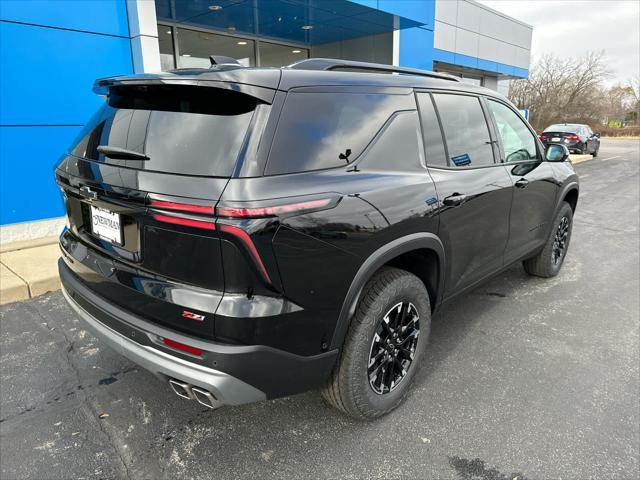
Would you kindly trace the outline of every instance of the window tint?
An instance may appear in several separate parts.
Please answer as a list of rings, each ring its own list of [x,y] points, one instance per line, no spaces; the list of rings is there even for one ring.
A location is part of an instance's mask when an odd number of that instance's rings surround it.
[[[329,168],[348,164],[356,159],[395,110],[397,95],[354,93],[330,93],[290,92],[285,101],[270,152],[266,173],[271,174],[291,173]]]
[[[569,124],[570,125],[560,124],[555,124],[548,127],[543,131],[546,132],[559,132],[572,133],[576,133],[580,130],[578,126]]]
[[[442,137],[442,133],[440,127],[434,107],[431,95],[427,93],[418,93],[417,95],[423,134],[425,152],[427,165],[440,166],[447,166],[447,160]]]
[[[496,124],[498,132],[501,140],[506,162],[510,162],[534,159],[537,158],[536,142],[533,135],[520,118],[508,107],[496,101],[489,100],[488,105]]]
[[[424,161],[422,157],[419,139],[420,132],[419,128],[418,115],[416,111],[403,111],[394,115],[381,133],[367,151],[363,160],[358,165],[361,170],[371,169],[382,170],[409,171],[424,171]]]
[[[209,88],[201,88],[194,91],[166,88],[154,93],[150,87],[143,91],[111,92],[108,105],[104,105],[81,132],[72,151],[74,155],[119,166],[170,173],[205,176],[230,176],[232,172],[255,110],[266,106],[256,104],[256,100],[240,93]],[[144,161],[106,157],[96,149],[101,145],[122,148],[147,155],[150,159]]]
[[[434,98],[441,120],[447,145],[450,165],[461,167],[490,165],[494,163],[493,151],[488,128],[479,99],[473,96],[445,94],[434,94]]]

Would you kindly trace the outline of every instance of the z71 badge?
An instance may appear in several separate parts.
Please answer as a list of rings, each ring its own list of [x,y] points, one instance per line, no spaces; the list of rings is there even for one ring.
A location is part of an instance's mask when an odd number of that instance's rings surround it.
[[[182,317],[197,321],[203,321],[205,320],[205,316],[191,312],[184,310],[181,315]]]

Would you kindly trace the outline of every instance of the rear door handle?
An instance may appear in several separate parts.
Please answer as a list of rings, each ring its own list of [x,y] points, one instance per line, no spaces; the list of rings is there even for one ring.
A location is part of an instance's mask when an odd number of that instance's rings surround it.
[[[517,188],[525,188],[529,183],[528,179],[522,178],[514,183]]]
[[[457,193],[455,193],[443,199],[443,204],[446,206],[456,206],[460,205],[466,201],[466,195]]]

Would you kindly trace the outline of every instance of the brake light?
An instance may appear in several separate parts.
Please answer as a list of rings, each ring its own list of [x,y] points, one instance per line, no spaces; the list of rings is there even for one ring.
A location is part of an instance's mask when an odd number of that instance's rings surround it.
[[[570,136],[566,137],[566,139],[571,140],[580,140],[580,137],[576,135],[572,135],[574,136]]]
[[[169,347],[186,352],[193,355],[201,356],[203,350],[196,347],[191,346],[166,338],[162,338],[163,344]]]
[[[546,138],[546,136],[544,135],[539,135],[539,139],[541,140],[545,140]]]
[[[255,245],[249,234],[244,230],[236,226],[224,224],[219,225],[220,230],[236,237],[244,246],[263,277],[268,283],[272,283],[269,275],[255,246]]]
[[[184,226],[206,229],[211,230],[215,230],[215,223],[207,221],[196,220],[159,214],[153,214],[152,217],[156,220],[161,222]]]
[[[151,200],[150,205],[152,207],[183,212],[192,213],[214,215],[214,207],[212,206],[197,205],[174,202],[158,200]]]
[[[315,200],[275,206],[265,207],[240,208],[230,207],[218,207],[217,212],[218,216],[232,218],[255,218],[275,216],[295,212],[299,213],[325,207],[331,202],[331,198]]]

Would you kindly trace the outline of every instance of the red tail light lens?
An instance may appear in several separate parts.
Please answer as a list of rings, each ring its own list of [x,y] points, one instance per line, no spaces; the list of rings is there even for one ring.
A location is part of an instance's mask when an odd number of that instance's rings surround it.
[[[208,206],[188,204],[167,201],[157,200],[151,200],[150,205],[151,207],[170,210],[190,213],[203,214],[214,215],[214,206]]]
[[[215,230],[215,223],[213,222],[196,220],[179,217],[175,217],[167,215],[157,214],[152,214],[154,219],[161,222],[184,226],[195,228],[198,228],[210,230]]]
[[[331,199],[321,199],[282,205],[267,207],[244,208],[226,207],[218,207],[217,212],[218,216],[230,218],[257,218],[275,216],[296,212],[300,213],[325,207],[330,204]]]
[[[169,347],[186,352],[193,355],[200,356],[203,351],[199,348],[183,344],[179,342],[166,338],[162,338],[163,344]]]
[[[269,283],[272,283],[269,275],[255,246],[249,234],[244,230],[235,226],[224,224],[219,225],[220,230],[234,236],[240,240],[253,260],[263,278]]]
[[[539,139],[544,141],[546,138],[546,136],[544,135],[539,135]]]
[[[566,139],[571,140],[580,140],[580,137],[575,135],[571,136],[566,137]]]

